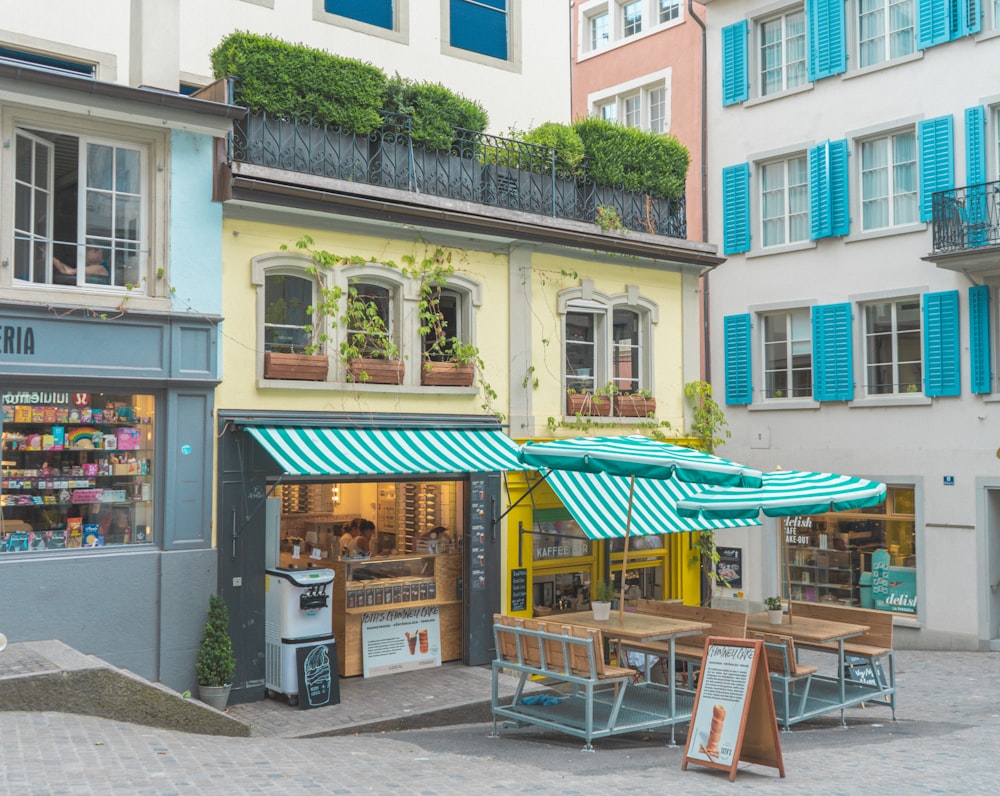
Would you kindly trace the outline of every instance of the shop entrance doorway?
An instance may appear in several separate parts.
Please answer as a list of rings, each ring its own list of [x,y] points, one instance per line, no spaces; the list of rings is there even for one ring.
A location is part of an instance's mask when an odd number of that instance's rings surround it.
[[[985,600],[986,636],[991,651],[1000,651],[1000,488],[986,488],[985,493],[985,501],[986,509],[984,521],[986,529],[985,550],[984,560],[986,569],[985,576],[987,591]]]

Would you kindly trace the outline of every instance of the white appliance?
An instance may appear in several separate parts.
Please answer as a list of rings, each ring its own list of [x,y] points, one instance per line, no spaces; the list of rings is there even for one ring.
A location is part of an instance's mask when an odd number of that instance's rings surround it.
[[[265,688],[268,695],[282,694],[288,697],[290,704],[298,705],[300,692],[299,671],[301,666],[299,650],[325,646],[328,651],[322,655],[323,665],[332,668],[329,674],[333,683],[337,683],[335,640],[332,630],[332,585],[335,574],[333,570],[321,568],[278,568],[266,569],[265,615]],[[336,686],[336,702],[327,701],[323,704],[336,704],[339,700],[339,685]],[[318,657],[311,656],[310,661]]]

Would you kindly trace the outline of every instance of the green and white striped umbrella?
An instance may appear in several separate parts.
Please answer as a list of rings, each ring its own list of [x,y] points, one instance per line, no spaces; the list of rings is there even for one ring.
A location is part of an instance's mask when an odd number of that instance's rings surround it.
[[[693,494],[678,501],[677,508],[680,516],[702,519],[757,519],[761,513],[771,517],[805,515],[862,508],[880,504],[886,497],[886,484],[852,476],[818,472],[779,470],[763,474],[763,485],[757,489],[709,486],[699,489]]]
[[[580,471],[593,473],[602,472],[619,476],[664,479],[674,478],[688,482],[739,487],[756,487],[760,485],[762,476],[761,472],[701,451],[657,441],[641,435],[607,437],[586,437],[535,443],[529,442],[522,446],[519,455],[521,462],[539,469]]]
[[[630,478],[602,473],[592,473],[564,470],[551,470],[546,480],[586,535],[595,540],[624,538],[628,522]],[[696,493],[698,486],[674,479],[635,478],[630,532],[633,537],[759,525],[759,520],[712,520],[684,518],[676,510],[677,501]]]

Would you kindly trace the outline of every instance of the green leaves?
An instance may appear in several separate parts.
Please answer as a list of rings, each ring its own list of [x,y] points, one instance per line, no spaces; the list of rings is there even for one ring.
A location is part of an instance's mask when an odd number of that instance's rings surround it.
[[[235,669],[235,660],[233,656],[231,639],[228,633],[229,616],[227,605],[220,595],[211,595],[209,601],[209,610],[202,640],[198,652],[196,664],[196,677],[199,684],[206,686],[221,686],[231,683]]]

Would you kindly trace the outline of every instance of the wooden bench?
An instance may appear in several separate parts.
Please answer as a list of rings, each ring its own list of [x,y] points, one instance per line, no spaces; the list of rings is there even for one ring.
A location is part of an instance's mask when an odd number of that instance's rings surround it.
[[[874,689],[874,704],[887,703],[890,707],[895,721],[895,690],[893,636],[893,614],[889,612],[834,604],[801,602],[796,601],[791,604],[792,616],[812,617],[817,619],[865,625],[869,627],[868,632],[844,641],[844,652],[850,677]],[[800,641],[800,646],[827,651],[838,652],[838,645],[834,643],[820,644],[807,644]],[[861,671],[856,667],[860,662],[867,669],[865,679],[860,679]],[[856,668],[851,669],[851,657],[862,660],[854,662]]]
[[[493,617],[497,657],[492,663],[492,688],[493,738],[498,736],[497,720],[503,718],[519,726],[528,724],[547,728],[585,739],[584,750],[593,751],[593,739],[670,725],[677,720],[670,714],[668,688],[649,683],[635,684],[636,670],[605,664],[601,630],[561,625],[557,621],[546,622],[497,614]],[[504,671],[516,674],[519,680],[513,696],[500,702],[498,679]],[[524,688],[531,678],[541,678],[554,690],[525,696]]]
[[[703,658],[706,639],[711,636],[718,636],[732,638],[745,638],[747,631],[747,615],[741,612],[687,605],[677,602],[640,599],[637,608],[638,612],[673,618],[694,620],[711,624],[710,628],[696,635],[686,636],[676,640],[674,647],[675,659],[695,666],[688,666],[688,686],[693,688],[693,669],[698,668]],[[669,641],[640,644],[629,643],[622,646],[627,650],[659,657],[662,666],[665,658],[669,662]]]
[[[818,668],[799,663],[793,638],[785,635],[754,632],[750,636],[764,641],[764,648],[773,692],[782,699],[780,707],[776,699],[776,710],[786,732],[791,724],[814,715],[809,709],[809,694],[813,676],[818,672]],[[795,710],[793,714],[791,698],[793,691],[796,696]]]

